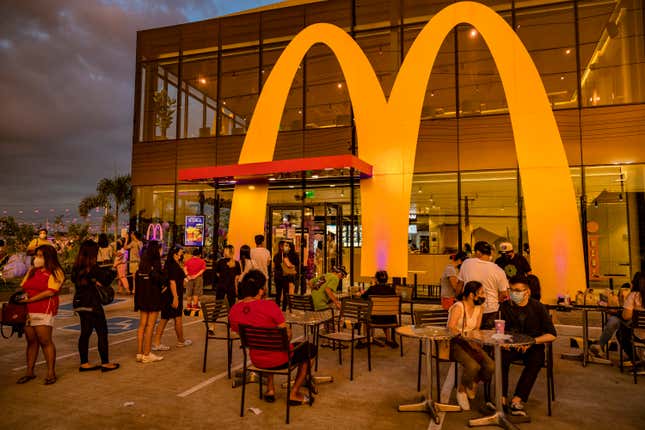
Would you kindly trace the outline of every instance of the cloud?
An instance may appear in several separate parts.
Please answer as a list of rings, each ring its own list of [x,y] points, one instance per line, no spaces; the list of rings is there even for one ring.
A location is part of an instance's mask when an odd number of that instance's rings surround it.
[[[0,8],[0,91],[4,98],[0,106],[0,190],[0,217],[5,209],[15,216],[20,208],[31,214],[34,208],[75,208],[82,197],[93,192],[99,178],[130,173],[136,34],[137,30],[181,23],[191,20],[204,19],[263,4],[271,1],[189,0],[182,1],[164,0],[30,0],[1,3]]]

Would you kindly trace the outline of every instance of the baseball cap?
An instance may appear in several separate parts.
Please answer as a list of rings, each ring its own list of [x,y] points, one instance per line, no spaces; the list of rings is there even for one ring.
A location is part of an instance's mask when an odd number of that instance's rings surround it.
[[[501,242],[499,246],[499,252],[501,253],[505,253],[513,251],[513,245],[509,242]]]

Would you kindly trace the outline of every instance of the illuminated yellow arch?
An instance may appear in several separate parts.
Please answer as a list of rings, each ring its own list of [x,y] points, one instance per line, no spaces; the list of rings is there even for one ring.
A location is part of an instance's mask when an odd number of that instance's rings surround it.
[[[427,83],[438,51],[445,37],[458,24],[467,23],[475,27],[487,43],[500,75],[508,102],[524,196],[533,270],[542,280],[544,296],[550,300],[568,289],[578,289],[585,285],[582,242],[573,186],[563,145],[540,77],[528,53],[519,38],[501,17],[487,7],[475,2],[461,2],[446,7],[429,21],[411,47],[402,65],[388,102],[368,60],[355,41],[342,30],[329,24],[315,24],[304,29],[289,44],[277,62],[260,95],[239,160],[240,164],[272,160],[283,108],[295,73],[306,52],[316,43],[325,43],[335,54],[343,71],[355,115],[359,157],[373,166],[374,177],[361,181],[361,212],[363,231],[363,246],[361,254],[361,275],[370,276],[379,268],[385,268],[394,276],[407,276],[407,230],[411,188],[421,111]],[[264,229],[267,186],[256,186],[255,191],[238,185],[234,193],[228,240],[235,245],[250,243],[253,236]]]

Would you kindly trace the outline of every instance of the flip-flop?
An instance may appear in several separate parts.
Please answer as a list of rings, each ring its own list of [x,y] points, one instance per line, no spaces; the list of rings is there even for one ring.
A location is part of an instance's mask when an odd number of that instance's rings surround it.
[[[24,375],[18,379],[16,383],[19,384],[24,384],[36,378],[36,376],[34,375]]]
[[[273,394],[270,395],[266,394],[263,397],[266,402],[271,403],[275,402],[275,395]]]
[[[116,370],[120,368],[120,364],[118,363],[114,363],[114,367],[112,367],[100,366],[102,372],[107,372]]]
[[[303,399],[302,400],[298,400],[290,399],[288,401],[290,406],[298,406],[306,404],[312,405],[314,401],[313,397],[310,398],[308,395],[304,395]]]
[[[88,367],[84,367],[80,366],[79,368],[79,372],[95,371],[96,370],[100,369],[101,367],[100,365],[96,365],[94,366]]]
[[[58,377],[54,376],[52,377],[45,378],[44,386],[45,385],[51,385],[56,383]]]

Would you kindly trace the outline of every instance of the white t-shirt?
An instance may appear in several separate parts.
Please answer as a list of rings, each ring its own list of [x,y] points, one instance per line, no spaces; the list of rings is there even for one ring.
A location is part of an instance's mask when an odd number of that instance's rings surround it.
[[[449,310],[449,321],[451,317],[453,312],[456,311],[461,312],[461,318],[458,320],[456,328],[457,328],[462,332],[475,330],[480,328],[478,322],[479,318],[482,313],[482,306],[474,306],[474,310],[470,316],[469,314],[464,323],[465,314],[464,310],[466,309],[462,301],[458,301],[451,306]]]
[[[463,262],[458,275],[458,279],[466,283],[470,281],[479,281],[483,285],[486,298],[483,308],[483,313],[497,312],[499,307],[499,293],[508,290],[509,286],[505,273],[499,266],[492,262],[473,257],[468,259]]]
[[[271,259],[271,254],[266,248],[262,247],[256,247],[251,249],[250,254],[251,259],[253,262],[254,268],[257,268],[259,270],[268,278],[268,263]]]
[[[639,292],[631,291],[625,299],[623,306],[625,310],[637,310],[644,311],[641,294]]]
[[[450,281],[450,277],[457,277],[457,270],[452,264],[448,264],[445,269],[440,280],[441,290],[441,297],[455,297],[455,292]]]

